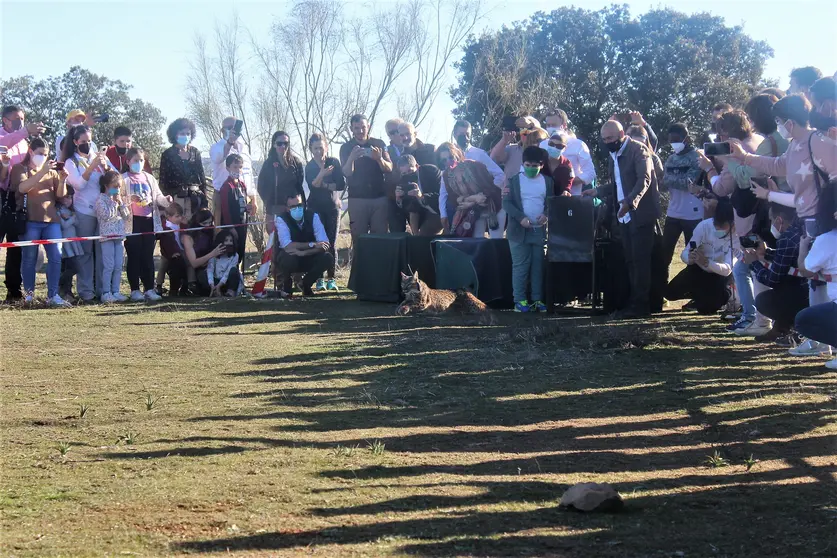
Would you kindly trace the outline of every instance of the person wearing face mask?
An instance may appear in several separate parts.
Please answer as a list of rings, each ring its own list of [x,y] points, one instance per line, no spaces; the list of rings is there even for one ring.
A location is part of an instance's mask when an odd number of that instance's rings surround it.
[[[437,167],[443,172],[439,189],[445,191],[444,199],[440,194],[439,208],[444,231],[462,237],[483,238],[488,231],[494,239],[496,233],[501,239],[506,222],[500,222],[499,215],[505,216],[505,211],[501,209],[502,199],[502,189],[495,185],[493,178],[484,165],[476,161],[466,160],[461,150],[455,144],[447,142],[440,145],[437,150]]]
[[[10,170],[24,159],[29,151],[29,144],[26,138],[39,136],[46,130],[40,122],[24,124],[24,111],[17,106],[7,105],[2,108],[2,126],[0,126],[0,146],[6,148],[6,154],[0,157],[0,241],[15,242],[19,240],[19,226],[16,221],[17,205],[15,195],[9,191]],[[23,298],[21,270],[22,253],[21,248],[7,248],[5,266],[6,302],[12,302]]]
[[[91,129],[96,122],[92,114],[90,115],[79,109],[73,109],[67,114],[66,121],[66,128],[68,132],[73,128],[77,126],[85,126]],[[57,135],[55,142],[55,150],[58,162],[64,161],[65,139],[66,135]],[[95,153],[98,149],[97,145],[91,139],[91,151]]]
[[[729,285],[736,254],[740,251],[739,239],[734,233],[734,211],[728,199],[720,199],[713,218],[701,221],[693,230],[680,258],[687,266],[669,282],[665,292],[665,298],[671,301],[684,300],[691,300],[694,308],[700,315],[712,315],[722,308],[731,296]]]
[[[145,151],[138,147],[131,147],[126,153],[129,170],[122,175],[130,210],[132,216],[126,227],[127,233],[160,233],[163,229],[160,208],[167,208],[174,200],[172,196],[164,196],[154,177],[143,169],[146,163]],[[160,301],[160,294],[156,292],[155,285],[154,253],[156,244],[156,236],[152,234],[144,234],[140,236],[131,236],[126,239],[125,246],[127,254],[127,275],[131,293],[131,301],[137,302],[144,301]],[[141,282],[144,290],[139,290]]]
[[[103,152],[94,152],[91,143],[91,131],[87,126],[79,125],[71,129],[65,139],[63,157],[67,174],[67,184],[73,188],[73,203],[76,214],[78,236],[93,236],[98,234],[98,222],[95,211],[95,205],[100,193],[99,181],[104,172],[113,170],[110,162]],[[102,259],[100,242],[84,241],[81,245],[83,253],[76,257],[75,269],[63,274],[61,287],[66,293],[71,291],[72,272],[77,273],[77,285],[78,295],[82,301],[89,302],[103,295],[102,271]]]
[[[215,246],[223,249],[222,254],[211,258],[207,264],[206,273],[199,276],[199,281],[203,281],[204,276],[211,296],[221,297],[219,296],[233,297],[243,292],[243,283],[239,267],[239,256],[237,252],[238,234],[234,229],[222,229],[215,238]]]
[[[609,169],[614,183],[583,191],[583,195],[610,198],[621,235],[625,262],[628,268],[631,288],[629,307],[617,313],[617,317],[628,318],[647,316],[651,311],[652,261],[656,222],[660,215],[659,194],[651,152],[645,145],[627,137],[620,122],[610,120],[604,124],[601,130],[601,139],[610,154]]]
[[[221,190],[229,175],[226,163],[227,157],[232,154],[238,155],[242,158],[242,163],[238,178],[245,188],[247,196],[247,204],[251,205],[255,203],[256,189],[251,156],[248,148],[240,134],[235,133],[236,118],[232,115],[224,119],[221,124],[221,138],[209,148],[209,156],[212,169],[213,201],[212,206],[216,224],[221,224],[221,209],[222,199]]]
[[[40,138],[33,138],[30,143],[28,152],[24,159],[10,170],[10,191],[15,193],[19,202],[25,205],[27,213],[26,229],[21,239],[25,241],[56,239],[61,238],[61,228],[58,214],[59,200],[66,196],[65,173],[56,171],[54,161],[47,161],[49,151],[45,141]],[[51,306],[65,307],[71,305],[58,295],[58,284],[61,271],[61,253],[58,244],[49,244],[44,246],[47,257],[47,303]],[[22,268],[21,268],[26,302],[31,303],[34,299],[37,254],[39,249],[36,245],[23,248]]]
[[[249,203],[246,187],[242,178],[242,169],[245,163],[243,157],[238,154],[231,154],[226,157],[225,168],[228,176],[221,188],[219,200],[220,225],[240,225],[248,222],[248,216],[254,215],[254,207]],[[236,227],[237,236],[236,241],[236,248],[239,259],[239,264],[243,267],[245,255],[247,235],[247,227]]]
[[[542,169],[542,173],[552,179],[553,184],[553,188],[549,193],[550,196],[571,196],[574,179],[574,173],[572,164],[563,154],[566,150],[566,146],[569,141],[569,136],[565,132],[555,131],[548,139],[541,142],[539,146],[546,154],[547,158]]]
[[[176,202],[184,208],[184,213],[189,217],[200,209],[204,208],[208,205],[206,180],[200,151],[191,144],[196,134],[196,126],[190,119],[180,118],[172,122],[167,131],[167,136],[172,145],[162,153],[160,164],[159,181],[160,188],[165,195],[172,196]]]
[[[806,279],[789,275],[790,268],[797,265],[801,238],[804,231],[804,224],[792,208],[773,203],[770,206],[771,233],[777,240],[776,249],[772,250],[761,248],[743,250],[743,261],[750,266],[754,278],[768,289],[756,296],[755,305],[760,313],[773,321],[772,327],[767,331],[755,337],[756,342],[776,342],[781,346],[791,347],[798,344],[799,339],[792,335],[792,329],[797,313],[809,305],[808,288]],[[746,333],[735,332],[742,336],[752,336],[753,332],[751,327]]]
[[[133,146],[132,130],[125,126],[118,126],[114,129],[113,138],[113,145],[109,146],[104,152],[113,166],[117,171],[123,174],[129,171],[129,161],[127,155],[128,150]],[[150,174],[152,171],[149,160],[146,159],[142,170]]]
[[[555,132],[562,132],[567,134],[566,144],[562,155],[568,159],[572,165],[574,178],[571,190],[572,195],[580,195],[583,190],[594,183],[596,176],[596,171],[588,145],[572,133],[569,128],[569,120],[565,111],[559,109],[546,118],[547,131],[551,138]]]
[[[123,245],[127,231],[126,223],[131,217],[131,209],[126,201],[122,179],[116,171],[110,170],[103,174],[100,180],[100,195],[96,203],[96,212],[99,225],[100,235],[113,238],[104,238],[99,241],[101,248],[103,264],[103,293],[101,297],[101,303],[123,302],[129,299],[121,294],[120,290],[124,253]]]
[[[547,156],[542,149],[536,146],[530,146],[523,151],[523,173],[514,176],[509,180],[507,191],[503,197],[503,206],[509,218],[507,234],[512,260],[512,277],[515,312],[544,312],[548,309],[544,303],[543,280],[544,245],[546,237],[547,212],[546,200],[553,190],[552,179],[541,174]]]
[[[276,220],[276,230],[280,251],[277,263],[279,273],[284,279],[283,291],[291,295],[293,288],[291,278],[294,273],[305,273],[302,282],[303,296],[313,296],[312,286],[333,263],[333,257],[329,251],[328,237],[318,214],[305,208],[301,196],[290,196],[286,202],[288,211],[278,216]]]
[[[684,123],[674,123],[669,127],[668,134],[672,150],[672,154],[665,161],[663,177],[660,182],[661,190],[669,192],[669,201],[663,235],[663,258],[667,267],[671,263],[675,248],[681,236],[687,241],[693,236],[695,229],[704,217],[703,203],[689,189],[698,183],[702,171],[699,165],[697,152],[692,145],[689,131]]]
[[[438,211],[441,182],[441,173],[436,165],[420,165],[412,155],[402,155],[397,161],[401,182],[396,188],[396,202],[409,214],[411,231],[416,236],[438,236],[443,229]]]

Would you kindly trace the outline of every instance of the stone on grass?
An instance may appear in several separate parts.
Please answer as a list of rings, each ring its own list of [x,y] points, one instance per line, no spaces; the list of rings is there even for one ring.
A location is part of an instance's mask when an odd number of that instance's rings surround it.
[[[586,512],[613,512],[621,510],[624,504],[622,498],[616,490],[609,484],[587,483],[579,483],[569,488],[562,497],[560,502],[560,506]]]

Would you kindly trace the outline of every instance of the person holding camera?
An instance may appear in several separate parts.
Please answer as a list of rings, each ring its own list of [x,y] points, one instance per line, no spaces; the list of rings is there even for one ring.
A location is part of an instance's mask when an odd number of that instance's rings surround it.
[[[332,264],[327,271],[327,280],[318,279],[316,290],[338,291],[335,279],[335,267],[337,259],[336,246],[339,225],[341,204],[336,196],[345,190],[346,182],[339,160],[328,155],[328,142],[324,135],[315,132],[309,139],[309,148],[312,158],[306,165],[305,173],[310,192],[307,202],[307,207],[319,215],[327,234],[329,245],[329,251],[333,258]]]
[[[419,164],[413,155],[406,154],[401,156],[397,162],[401,179],[395,190],[396,204],[407,212],[409,216],[411,230],[414,236],[438,236],[442,230],[441,218],[438,211],[441,182],[441,172],[434,164]]]
[[[56,170],[56,162],[48,160],[49,150],[45,141],[38,137],[31,140],[27,154],[21,162],[13,167],[10,172],[10,191],[15,193],[21,203],[25,203],[27,215],[26,229],[21,239],[25,241],[60,239],[62,234],[58,214],[59,200],[66,195],[66,172]],[[58,293],[62,257],[58,244],[44,245],[47,257],[47,304],[51,306],[64,307],[71,306]],[[22,265],[21,269],[26,303],[32,303],[34,295],[38,246],[28,246],[23,248]]]
[[[159,186],[163,194],[174,197],[175,202],[184,207],[184,213],[188,218],[199,210],[207,206],[207,185],[200,151],[190,143],[194,140],[196,133],[195,123],[186,118],[179,118],[172,122],[167,131],[167,137],[172,145],[162,153],[160,164]]]
[[[734,234],[734,212],[730,201],[722,197],[718,202],[713,218],[701,221],[695,228],[686,247],[681,255],[681,260],[688,265],[669,282],[664,297],[670,301],[683,300],[692,300],[694,307],[700,315],[713,315],[726,304],[730,297],[729,282],[735,260],[735,254],[740,251],[737,235]]]

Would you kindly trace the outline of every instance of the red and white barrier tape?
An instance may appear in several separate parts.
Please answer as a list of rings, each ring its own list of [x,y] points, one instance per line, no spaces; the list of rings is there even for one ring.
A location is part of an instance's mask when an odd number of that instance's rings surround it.
[[[158,232],[148,231],[150,232],[132,233],[121,235],[104,235],[80,237],[71,237],[58,239],[4,242],[0,243],[0,248],[24,247],[87,241],[116,239],[136,236],[161,234],[179,232],[189,232],[202,230],[223,229],[227,228],[244,227],[251,225],[263,225],[265,222],[253,222],[240,224],[201,227],[186,229],[168,229]]]
[[[829,274],[820,273],[816,273],[813,279],[823,282],[837,282],[837,276]],[[795,277],[803,277],[800,271],[796,268],[791,267],[787,274]]]

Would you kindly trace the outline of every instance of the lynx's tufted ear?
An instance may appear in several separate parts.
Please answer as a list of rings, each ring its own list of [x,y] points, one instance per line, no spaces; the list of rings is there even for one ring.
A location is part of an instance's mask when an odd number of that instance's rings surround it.
[[[413,278],[417,281],[419,280],[419,276],[417,271],[416,270],[413,274]]]
[[[401,279],[404,280],[409,279],[410,277],[410,276],[402,272],[401,273]]]

